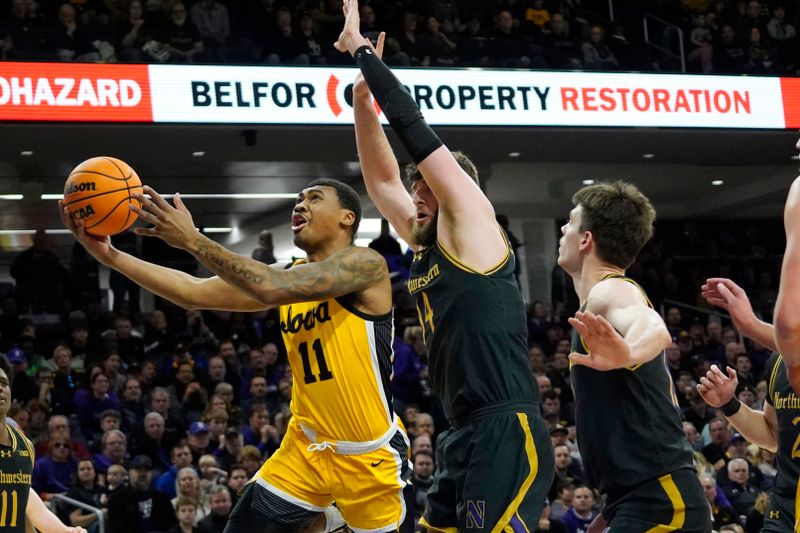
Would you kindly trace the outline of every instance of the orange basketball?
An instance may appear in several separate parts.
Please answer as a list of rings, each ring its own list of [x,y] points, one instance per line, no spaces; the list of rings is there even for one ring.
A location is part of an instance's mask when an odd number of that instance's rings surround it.
[[[99,236],[115,235],[125,230],[134,223],[138,216],[128,208],[131,203],[140,207],[140,202],[132,196],[136,193],[142,193],[142,184],[137,174],[127,163],[112,157],[95,157],[82,162],[70,173],[65,184],[63,204],[68,210],[72,219],[83,221],[85,230],[89,233]]]

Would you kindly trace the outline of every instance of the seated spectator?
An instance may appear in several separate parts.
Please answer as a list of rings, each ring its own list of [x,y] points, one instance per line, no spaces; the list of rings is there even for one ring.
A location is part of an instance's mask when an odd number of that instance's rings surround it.
[[[49,440],[47,455],[36,458],[31,481],[31,487],[39,493],[66,493],[72,484],[72,479],[77,467],[78,461],[72,457],[70,441],[61,434],[57,433]]]
[[[218,460],[222,468],[226,471],[230,471],[230,467],[238,461],[239,454],[244,446],[243,438],[239,431],[234,427],[228,427],[221,441],[221,446],[214,451],[214,455]]]
[[[105,474],[110,466],[114,464],[120,465],[124,463],[127,456],[127,438],[125,434],[118,430],[112,430],[103,434],[101,440],[101,453],[95,454],[92,458],[96,471],[101,474]],[[152,470],[152,463],[150,463],[149,470]]]
[[[197,464],[201,456],[206,454],[213,453],[215,447],[210,441],[210,433],[207,425],[203,422],[195,422],[189,427],[188,438],[188,442],[192,455],[192,464]]]
[[[582,54],[575,39],[569,34],[569,30],[563,16],[559,13],[554,13],[548,25],[548,30],[543,37],[543,44],[545,59],[550,68],[561,68],[570,69],[581,68],[582,64],[581,60]],[[535,342],[540,343],[546,341],[546,333],[551,324],[546,318],[547,310],[542,302],[535,302],[532,311],[529,315],[528,323],[530,332],[529,343]]]
[[[174,503],[175,513],[178,523],[166,532],[169,533],[205,533],[205,530],[197,525],[197,520],[196,518],[198,506],[197,502],[192,498],[181,496]]]
[[[569,447],[565,445],[559,445],[554,448],[555,465],[556,477],[562,479],[571,478],[575,480],[579,483],[585,482],[585,475],[579,463],[573,459]]]
[[[425,57],[425,64],[432,66],[451,66],[455,64],[456,58],[456,43],[449,39],[445,33],[441,31],[439,22],[433,15],[426,18],[426,30],[420,37],[420,48]]]
[[[701,483],[703,487],[706,498],[711,508],[713,516],[713,528],[718,529],[724,525],[733,523],[737,524],[739,523],[737,511],[731,507],[726,498],[718,492],[717,484],[713,478],[709,476],[705,476],[701,478]]]
[[[536,529],[533,530],[533,533],[566,533],[567,531],[565,527],[561,521],[551,516],[551,507],[548,501],[546,499],[541,516],[538,522]]]
[[[526,32],[536,35],[540,35],[551,20],[551,14],[544,2],[544,0],[532,0],[528,8],[525,10],[524,17],[525,22],[523,26]]]
[[[713,68],[712,62],[714,51],[712,43],[713,37],[708,27],[706,15],[701,14],[696,17],[695,25],[690,35],[690,41],[693,48],[689,54],[689,59],[690,63],[699,66],[700,72],[706,74],[712,72]]]
[[[197,471],[191,467],[186,467],[179,470],[177,476],[175,486],[177,496],[171,500],[173,507],[179,498],[186,497],[190,498],[198,502],[197,512],[195,516],[195,526],[208,514],[209,510],[206,503],[206,499],[200,488],[200,480]]]
[[[206,454],[199,459],[198,466],[200,477],[200,488],[201,492],[204,496],[208,496],[212,487],[216,485],[224,485],[227,477],[227,471],[221,469],[216,457],[210,454]]]
[[[746,50],[747,60],[747,69],[749,72],[763,74],[772,73],[776,71],[774,63],[775,57],[775,52],[770,43],[764,40],[762,30],[756,27],[752,27],[749,32],[749,40]]]
[[[77,465],[77,470],[74,482],[67,492],[66,496],[87,505],[107,511],[106,505],[107,501],[106,490],[99,482],[98,476],[90,460],[81,460]],[[96,514],[72,505],[67,504],[66,510],[69,518],[69,525],[86,528],[89,532],[94,533],[98,530],[98,518]]]
[[[412,481],[415,489],[414,494],[414,514],[417,521],[424,511],[427,499],[427,493],[433,484],[433,473],[435,469],[435,461],[432,453],[425,451],[418,451],[413,457],[413,470]]]
[[[12,400],[24,404],[38,395],[38,391],[34,377],[27,374],[27,360],[24,351],[18,347],[12,347],[5,356],[11,366],[12,372]]]
[[[310,13],[303,13],[300,18],[299,24],[298,39],[304,42],[306,51],[311,65],[322,65],[326,64],[330,46],[320,35],[317,31],[315,31],[313,18]],[[384,52],[384,60],[388,59],[387,55],[388,47]],[[259,250],[263,250],[265,248],[257,248],[254,254]]]
[[[759,493],[759,489],[750,484],[750,471],[748,462],[742,458],[734,458],[728,464],[728,477],[731,484],[726,488],[725,493],[734,509],[741,515],[746,515],[750,512],[754,505]]]
[[[2,29],[3,50],[5,59],[25,61],[30,60],[40,60],[53,59],[56,53],[47,46],[47,32],[43,23],[37,18],[28,17],[28,8],[26,0],[11,0],[11,17],[7,20]]]
[[[419,397],[422,392],[420,386],[420,372],[423,365],[420,356],[425,354],[425,344],[421,326],[410,326],[405,328],[402,342],[396,339],[394,345],[394,351],[392,389],[393,398],[397,403],[397,409],[401,412],[403,406]]]
[[[81,431],[84,436],[90,443],[98,439],[101,434],[100,421],[100,415],[105,411],[109,409],[120,411],[119,399],[114,395],[109,394],[109,387],[110,383],[108,377],[101,371],[97,371],[92,373],[91,382],[91,391],[80,404],[76,399],[76,404],[78,404],[77,412],[80,423]]]
[[[428,66],[425,62],[425,56],[417,34],[418,17],[416,13],[410,12],[403,13],[403,23],[402,30],[396,37],[397,42],[399,43],[401,50],[408,58],[408,66]]]
[[[425,451],[433,454],[433,445],[431,436],[425,433],[418,436],[413,440],[412,445],[412,456],[419,451]]]
[[[427,413],[420,413],[415,417],[414,428],[414,435],[417,436],[426,434],[433,438],[436,433],[433,417]]]
[[[171,401],[169,393],[164,387],[157,387],[153,389],[150,398],[150,409],[155,412],[161,414],[165,421],[165,436],[169,442],[176,442],[186,437],[186,426],[181,419],[171,411]]]
[[[105,477],[105,484],[108,494],[117,489],[125,485],[128,481],[128,473],[123,465],[114,464],[109,467]],[[107,504],[107,499],[106,497],[102,503]]]
[[[496,66],[513,68],[518,67],[526,68],[532,65],[531,51],[523,40],[521,35],[514,25],[514,18],[509,10],[501,10],[496,16],[496,27],[489,34],[489,51],[494,60]]]
[[[705,457],[714,467],[717,472],[718,472],[728,465],[728,448],[730,440],[730,433],[728,427],[727,421],[721,418],[715,418],[709,424],[709,431],[711,439],[711,443],[704,447],[702,452]]]
[[[191,451],[188,445],[184,443],[179,443],[173,447],[170,454],[171,464],[168,469],[157,478],[154,485],[155,489],[165,493],[172,499],[176,497],[175,485],[178,471],[183,468],[191,466],[192,462],[192,456]]]
[[[59,436],[69,442],[72,450],[72,456],[79,460],[88,459],[90,456],[89,450],[77,439],[71,438],[71,431],[68,418],[62,415],[52,415],[47,423],[47,432],[48,438],[40,441],[35,444],[36,458],[46,455],[48,451],[47,449],[50,441]]]
[[[223,533],[232,508],[231,497],[228,488],[224,485],[215,485],[210,489],[209,502],[209,507],[210,511],[207,516],[202,519],[199,524],[203,531],[207,533]]]
[[[164,50],[169,53],[169,61],[176,62],[194,63],[201,59],[204,50],[203,39],[187,15],[186,5],[179,1],[171,6],[169,19],[163,29],[160,39]]]
[[[556,497],[550,506],[550,517],[553,519],[562,520],[567,511],[572,508],[575,488],[575,481],[571,478],[554,478],[555,485]]]
[[[136,440],[136,444],[133,448],[133,455],[144,455],[149,457],[153,465],[154,475],[159,475],[169,469],[171,464],[169,450],[175,445],[165,435],[165,428],[163,416],[156,412],[150,412],[144,417],[143,424],[143,430]]]
[[[720,31],[720,42],[715,48],[715,56],[714,63],[716,72],[726,73],[743,72],[748,60],[744,47],[737,41],[735,31],[731,25],[724,25]]]
[[[145,456],[137,456],[130,463],[130,484],[118,488],[111,493],[109,499],[108,512],[110,531],[117,533],[137,533],[159,531],[165,531],[172,527],[177,522],[171,502],[167,495],[161,492],[150,488],[152,477],[152,464],[149,458]]]
[[[685,421],[682,424],[685,437],[687,441],[690,446],[695,452],[699,452],[704,446],[704,441],[702,437],[698,432],[695,426],[691,422]]]
[[[103,371],[109,379],[109,390],[114,393],[118,393],[122,390],[127,377],[120,371],[122,364],[121,356],[113,351],[109,351],[102,359],[100,364]]]
[[[587,531],[588,527],[597,516],[597,512],[593,510],[594,500],[594,494],[592,490],[585,485],[578,485],[574,491],[572,505],[567,511],[561,519],[568,533],[577,533]]]
[[[277,63],[300,65],[308,65],[310,62],[310,58],[307,52],[304,41],[294,35],[294,31],[292,25],[292,13],[290,9],[286,7],[282,7],[277,10],[275,19],[276,31],[266,36],[266,41],[264,44],[264,63],[269,64],[279,64]]]
[[[249,479],[246,470],[242,465],[237,463],[232,465],[228,470],[229,474],[227,484],[232,500],[232,508],[238,500],[239,491],[242,489]]]
[[[142,397],[142,390],[140,385],[138,379],[132,377],[126,379],[123,385],[121,402],[122,428],[129,433],[139,426],[144,417],[145,413]]]
[[[618,63],[612,52],[605,41],[605,29],[601,26],[596,25],[591,27],[589,40],[582,45],[584,68],[588,70],[613,70],[618,67]]]
[[[258,471],[262,463],[262,456],[257,447],[251,445],[247,445],[242,448],[240,455],[240,462],[245,469],[247,473],[248,478],[252,478]]]

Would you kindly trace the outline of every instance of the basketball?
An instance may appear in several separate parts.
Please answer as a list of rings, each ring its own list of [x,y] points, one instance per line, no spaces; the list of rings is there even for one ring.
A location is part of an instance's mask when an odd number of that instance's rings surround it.
[[[83,220],[86,233],[98,236],[115,235],[129,228],[137,218],[137,214],[130,210],[129,204],[140,206],[140,202],[132,197],[136,193],[142,193],[142,184],[136,172],[126,163],[116,158],[103,156],[91,158],[81,163],[70,173],[65,183],[63,204],[68,210],[73,220]]]

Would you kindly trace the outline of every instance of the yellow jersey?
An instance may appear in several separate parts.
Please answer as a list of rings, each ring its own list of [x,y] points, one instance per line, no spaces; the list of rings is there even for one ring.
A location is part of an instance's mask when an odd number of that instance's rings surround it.
[[[291,409],[293,420],[314,435],[317,441],[365,442],[377,440],[386,435],[394,422],[391,389],[393,355],[392,344],[394,334],[392,312],[379,316],[372,316],[356,310],[350,303],[353,298],[345,296],[326,300],[280,306],[280,325],[293,375]]]

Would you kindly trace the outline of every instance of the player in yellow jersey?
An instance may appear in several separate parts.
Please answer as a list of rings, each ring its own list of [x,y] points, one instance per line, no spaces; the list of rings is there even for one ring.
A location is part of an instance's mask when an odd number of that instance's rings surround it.
[[[6,415],[11,405],[11,392],[9,376],[10,370],[4,357],[0,366],[0,531],[7,533],[23,533],[30,530],[30,524],[42,533],[87,533],[82,527],[70,527],[63,524],[44,504],[36,492],[31,489],[31,479],[35,457],[33,444],[24,436],[20,430],[7,423]]]
[[[233,253],[199,233],[187,208],[176,194],[174,208],[149,187],[141,198],[144,207],[135,211],[153,227],[136,229],[139,234],[159,237],[171,245],[189,251],[218,276],[202,279],[142,261],[112,248],[109,239],[93,239],[67,217],[62,217],[81,243],[100,261],[124,274],[147,289],[186,308],[251,311],[280,306],[280,322],[294,379],[291,408],[293,415],[287,434],[280,447],[248,484],[231,515],[226,531],[291,532],[314,525],[334,500],[352,530],[377,533],[398,530],[408,514],[403,493],[409,475],[408,440],[393,410],[390,388],[393,333],[391,287],[385,261],[376,251],[352,245],[361,216],[360,200],[353,189],[337,180],[315,180],[298,195],[291,218],[295,244],[308,253],[308,258],[287,268],[268,267],[257,261]]]

